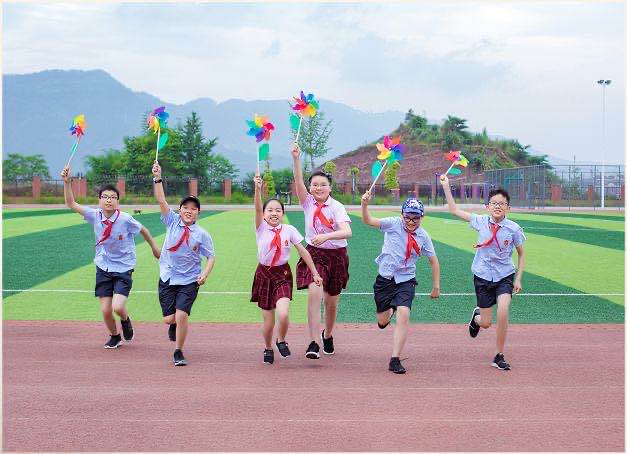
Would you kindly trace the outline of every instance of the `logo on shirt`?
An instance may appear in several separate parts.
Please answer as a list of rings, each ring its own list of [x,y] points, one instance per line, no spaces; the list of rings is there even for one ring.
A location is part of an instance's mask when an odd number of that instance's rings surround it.
[[[284,245],[287,246],[289,245],[287,238],[284,242]]]
[[[506,239],[504,242],[504,246],[508,246],[509,242],[510,241]]]
[[[199,251],[198,250],[198,245],[194,245],[196,246],[193,246],[192,250],[195,252]]]
[[[123,238],[123,235],[119,235],[118,238],[118,240],[123,240],[124,236]]]

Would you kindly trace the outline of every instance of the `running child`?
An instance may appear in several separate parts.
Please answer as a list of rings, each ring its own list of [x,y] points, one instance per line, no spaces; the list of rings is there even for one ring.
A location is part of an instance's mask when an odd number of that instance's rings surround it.
[[[470,336],[474,338],[478,335],[481,327],[485,329],[490,328],[492,321],[492,306],[497,305],[496,352],[492,366],[502,370],[511,370],[504,357],[504,349],[508,325],[509,309],[513,294],[519,293],[522,289],[521,280],[525,263],[523,244],[526,238],[521,227],[516,223],[506,218],[509,209],[510,195],[503,189],[494,189],[489,192],[489,201],[486,206],[489,215],[480,215],[463,211],[457,207],[451,193],[448,179],[445,175],[440,177],[450,212],[456,216],[470,223],[471,227],[477,231],[480,243],[475,246],[476,251],[472,266],[477,304],[473,311],[468,325]],[[518,255],[518,271],[512,263],[512,254],[515,247]]]
[[[84,217],[86,221],[93,225],[96,240],[94,261],[96,268],[95,296],[99,298],[104,322],[110,334],[109,340],[104,344],[105,349],[116,349],[122,344],[122,335],[125,341],[130,342],[134,337],[134,331],[126,305],[132,285],[132,276],[136,263],[136,249],[134,237],[139,232],[150,246],[155,257],[160,258],[160,251],[148,230],[130,215],[119,210],[119,192],[114,185],[104,185],[98,190],[99,207],[95,209],[78,204],[75,200],[71,186],[70,167],[66,166],[61,173],[64,184],[64,196],[66,206]],[[120,318],[122,334],[118,330],[114,312]]]
[[[265,343],[263,362],[271,365],[274,361],[274,352],[272,344],[272,339],[275,322],[275,308],[278,313],[279,320],[277,338],[275,344],[281,356],[286,357],[291,355],[288,344],[285,340],[289,323],[288,315],[290,302],[292,298],[293,282],[292,272],[288,263],[291,245],[295,247],[313,275],[314,283],[318,286],[322,285],[322,280],[315,267],[309,253],[302,245],[303,237],[294,226],[283,224],[284,206],[282,202],[275,198],[268,199],[262,206],[261,189],[264,182],[258,174],[255,178],[255,215],[256,237],[259,264],[256,270],[252,287],[251,302],[257,302],[262,312],[264,322],[262,332]]]
[[[380,329],[385,329],[396,311],[396,323],[394,331],[392,355],[389,364],[389,370],[397,374],[407,373],[400,359],[406,340],[413,299],[415,295],[416,279],[416,261],[421,256],[427,256],[432,270],[432,285],[431,298],[438,298],[440,294],[440,266],[430,236],[420,225],[424,214],[424,206],[417,198],[407,198],[403,204],[400,217],[373,218],[367,208],[372,197],[371,192],[366,191],[361,200],[363,222],[380,230],[385,234],[381,253],[375,260],[378,266],[378,274],[373,286],[377,315],[377,322]]]
[[[195,197],[190,195],[182,199],[179,206],[180,213],[175,213],[167,203],[162,182],[160,165],[156,160],[152,168],[155,197],[160,207],[162,221],[166,227],[166,235],[161,254],[160,263],[159,298],[164,322],[169,325],[168,332],[169,339],[177,344],[172,358],[175,366],[184,366],[188,363],[182,351],[188,331],[188,320],[200,286],[204,284],[214,265],[215,257],[211,235],[196,224],[200,211],[200,201]],[[205,268],[201,271],[202,255],[208,259]]]
[[[323,280],[322,288],[315,284],[313,275],[301,257],[297,265],[297,289],[308,289],[308,325],[310,342],[305,355],[310,359],[319,359],[319,345],[316,340],[321,338],[324,354],[334,355],[333,331],[336,321],[338,301],[342,290],[346,288],[349,277],[349,258],[347,252],[347,239],[351,237],[350,219],[343,205],[331,197],[332,176],[321,171],[313,172],[309,179],[309,192],[304,183],[300,160],[300,149],[295,143],[292,151],[295,187],[299,202],[304,211],[306,248]],[[322,299],[324,303],[324,330],[320,333],[320,305]]]

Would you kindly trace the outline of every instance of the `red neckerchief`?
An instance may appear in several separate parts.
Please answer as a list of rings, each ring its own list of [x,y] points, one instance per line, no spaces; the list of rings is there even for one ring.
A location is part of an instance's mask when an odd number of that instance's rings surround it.
[[[280,258],[281,254],[281,238],[280,234],[282,230],[282,226],[281,228],[272,228],[271,231],[274,232],[274,237],[271,243],[270,249],[271,251],[273,247],[276,248],[270,267],[274,266]]]
[[[411,255],[411,251],[414,250],[418,256],[419,254],[420,256],[421,249],[416,240],[414,236],[411,232],[407,231],[407,245],[405,255],[405,264],[406,264]]]
[[[119,217],[120,213],[119,210],[115,210],[114,215],[117,213],[117,215],[113,222],[109,219],[105,219],[101,221],[102,223],[106,225],[106,226],[103,232],[102,236],[95,246],[97,246],[108,239],[111,235],[113,226]],[[102,212],[100,214],[102,217]]]
[[[487,246],[493,242],[491,241],[495,241],[499,250],[501,250],[497,237],[497,233],[501,226],[497,224],[491,223],[489,223],[492,234],[491,238],[484,242],[480,244],[478,244],[473,247],[478,248],[479,248]]]
[[[178,249],[182,244],[184,241],[189,247],[189,242],[188,242],[190,234],[190,228],[186,225],[184,225],[184,230],[182,234],[177,243],[173,246],[167,249],[168,251],[172,252],[176,252]]]
[[[321,223],[328,228],[332,230],[333,230],[333,226],[331,223],[322,212],[322,208],[324,207],[328,207],[329,205],[325,203],[326,204],[322,204],[316,201],[315,203],[316,209],[313,216],[313,220],[314,230],[315,228],[315,221],[317,217]]]

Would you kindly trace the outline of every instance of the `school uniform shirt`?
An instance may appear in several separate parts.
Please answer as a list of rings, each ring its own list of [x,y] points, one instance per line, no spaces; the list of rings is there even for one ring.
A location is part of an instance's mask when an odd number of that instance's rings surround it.
[[[264,219],[256,230],[256,241],[258,249],[258,253],[257,257],[260,264],[267,266],[277,266],[282,265],[288,262],[290,255],[290,249],[293,244],[299,244],[303,241],[303,237],[294,226],[290,225],[282,224],[273,227]],[[277,251],[274,240],[276,235],[275,230],[279,233],[280,239],[280,254],[274,264],[272,264],[276,251]]]
[[[166,225],[166,235],[159,262],[160,270],[160,279],[164,282],[170,280],[169,285],[186,285],[196,281],[201,272],[201,256],[210,257],[215,256],[212,239],[209,233],[195,223],[189,226],[189,238],[181,244],[175,252],[167,250],[178,244],[185,230],[185,226],[179,214],[170,209],[166,215],[161,215],[161,221]]]
[[[419,256],[412,247],[410,256],[406,261],[406,252],[408,241],[408,232],[405,228],[401,217],[389,217],[380,219],[381,224],[380,229],[384,234],[384,240],[381,253],[375,260],[378,265],[378,271],[381,276],[388,279],[394,278],[395,283],[406,282],[415,277],[416,269],[416,261]],[[412,234],[417,243],[420,248],[420,256],[424,256],[428,257],[435,256],[435,250],[431,239],[427,232],[420,226]]]
[[[136,253],[135,249],[134,236],[140,232],[142,225],[129,214],[116,210],[110,218],[106,218],[101,208],[94,209],[86,206],[84,213],[84,219],[88,222],[93,225],[96,241],[94,263],[101,269],[108,272],[115,272],[122,273],[134,268],[136,263]],[[109,222],[113,223],[109,236],[104,241],[100,241],[107,228]]]
[[[302,206],[304,211],[305,223],[305,239],[308,244],[313,246],[311,241],[314,236],[325,233],[331,233],[340,229],[339,224],[343,222],[351,222],[344,205],[334,199],[330,196],[322,205],[321,213],[324,217],[329,222],[330,226],[326,225],[319,217],[313,217],[320,205],[309,192]],[[346,247],[348,243],[346,239],[339,240],[328,240],[321,244],[314,247],[326,249],[336,249]]]
[[[495,223],[490,215],[478,215],[472,212],[470,222],[470,226],[479,233],[478,244],[484,243],[492,237],[491,225],[495,225],[499,226],[496,236],[496,241],[492,241],[489,245],[477,248],[472,265],[472,272],[477,276],[488,281],[496,282],[514,273],[515,269],[511,259],[514,247],[522,245],[526,239],[522,229],[517,223],[505,218],[500,223]]]

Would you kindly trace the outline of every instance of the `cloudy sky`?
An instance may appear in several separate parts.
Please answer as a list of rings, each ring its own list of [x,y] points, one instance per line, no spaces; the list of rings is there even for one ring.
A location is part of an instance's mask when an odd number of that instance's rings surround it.
[[[572,2],[564,1],[506,2],[431,1],[424,2],[314,3],[91,3],[3,3],[3,74],[20,74],[49,69],[104,69],[133,90],[148,92],[168,102],[180,104],[204,96],[220,102],[229,99],[286,99],[302,88],[324,98],[342,102],[365,111],[409,110],[439,121],[449,113],[466,119],[471,129],[514,138],[540,152],[568,160],[599,160],[602,140],[602,90],[596,79],[613,79],[606,91],[607,163],[624,163],[624,5],[620,2]]]

